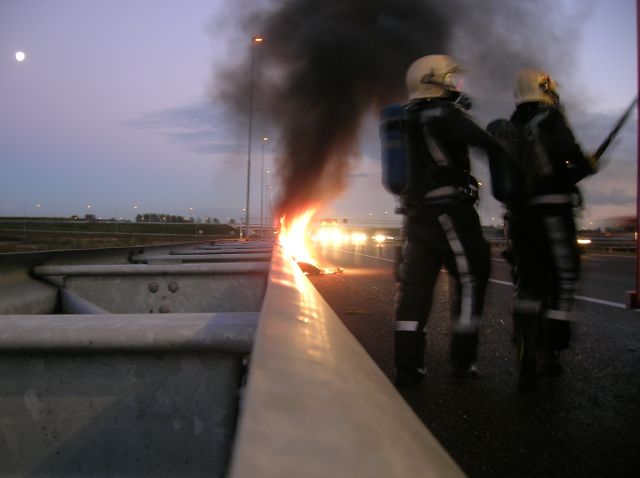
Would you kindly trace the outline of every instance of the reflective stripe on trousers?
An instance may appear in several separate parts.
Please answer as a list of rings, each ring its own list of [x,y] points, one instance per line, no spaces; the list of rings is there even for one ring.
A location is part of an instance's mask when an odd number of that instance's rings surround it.
[[[558,285],[558,291],[556,317],[551,317],[548,314],[554,311],[549,310],[547,317],[561,320],[567,320],[566,314],[572,309],[575,288],[575,284],[577,280],[577,270],[574,257],[574,251],[571,244],[572,236],[567,230],[562,218],[558,216],[547,216],[544,220],[550,242],[550,249],[557,275]],[[565,312],[562,318],[560,312]]]
[[[417,331],[419,326],[419,322],[415,321],[405,321],[397,320],[394,324],[394,329],[397,331],[404,331],[415,332]]]
[[[475,308],[474,300],[476,295],[475,281],[470,272],[469,262],[463,247],[454,228],[452,221],[448,215],[444,214],[438,217],[439,221],[443,228],[451,249],[454,254],[461,287],[460,293],[461,297],[460,313],[454,325],[456,332],[471,332],[477,329],[479,318],[472,313]]]

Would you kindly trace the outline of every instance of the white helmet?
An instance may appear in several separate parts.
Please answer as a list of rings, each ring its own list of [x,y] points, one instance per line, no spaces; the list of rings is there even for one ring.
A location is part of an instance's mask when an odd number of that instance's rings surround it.
[[[464,72],[465,68],[458,64],[449,55],[429,55],[420,58],[413,62],[406,72],[406,82],[409,99],[446,97],[452,92],[460,93],[456,81],[455,74]]]
[[[514,93],[517,105],[529,102],[539,102],[552,105],[559,104],[559,96],[557,92],[558,84],[547,72],[538,69],[524,68],[519,71],[516,78],[515,89]]]

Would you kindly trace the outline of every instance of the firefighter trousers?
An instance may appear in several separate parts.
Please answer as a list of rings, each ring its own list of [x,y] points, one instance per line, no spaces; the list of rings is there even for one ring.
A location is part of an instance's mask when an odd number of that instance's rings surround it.
[[[451,351],[454,368],[464,369],[475,363],[478,340],[478,327],[484,304],[484,298],[490,270],[490,248],[483,236],[477,213],[471,201],[462,201],[450,206],[425,206],[414,216],[407,217],[405,223],[405,240],[403,246],[402,259],[398,267],[398,276],[394,315],[395,364],[398,371],[422,369],[424,364],[425,342],[425,327],[432,305],[434,289],[440,270],[444,265],[455,281],[455,290],[450,304],[454,322]]]
[[[580,255],[576,240],[576,234],[572,207],[569,203],[558,205],[539,205],[513,212],[510,216],[509,228],[511,241],[515,258],[515,300],[513,308],[513,317],[517,327],[520,324],[536,331],[538,348],[551,351],[558,351],[568,348],[571,332],[569,317],[573,304],[576,283],[579,277],[580,267]]]

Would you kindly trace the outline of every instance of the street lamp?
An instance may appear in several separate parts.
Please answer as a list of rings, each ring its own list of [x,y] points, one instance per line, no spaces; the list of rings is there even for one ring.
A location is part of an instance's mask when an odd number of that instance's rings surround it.
[[[193,214],[192,219],[193,217],[194,229],[194,235],[197,235],[197,225],[195,209],[194,207],[188,207],[188,210]]]
[[[245,238],[249,238],[249,232],[250,188],[251,166],[251,154],[252,132],[252,116],[253,104],[254,82],[254,56],[255,45],[263,42],[263,38],[258,36],[252,38],[251,50],[250,73],[250,83],[249,106],[249,117],[248,140],[248,153],[247,176],[246,201],[246,231]]]
[[[268,176],[267,179],[266,196],[265,200],[268,201],[267,218],[273,227],[273,215],[274,203],[272,195],[273,186],[269,185],[271,184]],[[267,170],[266,172],[268,175],[271,171]]]
[[[269,184],[271,183],[269,175],[272,172],[269,170],[265,170],[265,189],[264,193],[265,211],[265,222],[273,227],[272,220],[272,209],[271,192],[272,186]]]
[[[264,185],[265,176],[264,163],[264,149],[265,143],[270,139],[267,137],[263,137],[261,145],[261,184],[260,189],[261,193],[260,202],[260,237],[263,238],[264,236],[264,198],[265,194]]]

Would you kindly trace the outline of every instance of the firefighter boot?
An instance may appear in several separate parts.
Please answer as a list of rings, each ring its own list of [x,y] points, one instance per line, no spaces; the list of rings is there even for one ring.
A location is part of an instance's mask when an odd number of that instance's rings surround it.
[[[556,378],[562,374],[562,368],[559,362],[559,352],[554,350],[544,350],[541,354],[540,376],[548,378]]]
[[[540,375],[544,377],[551,378],[558,377],[562,372],[562,368],[559,362],[559,351],[567,349],[569,345],[571,334],[571,323],[567,320],[563,320],[548,318],[543,319],[543,329],[544,333],[543,344],[543,351],[539,354],[540,362]]]
[[[514,317],[514,326],[516,334],[516,339],[517,357],[519,369],[519,388],[525,390],[534,388],[537,384],[537,344],[538,322],[537,316],[526,314],[516,314]]]
[[[395,384],[397,388],[404,388],[411,387],[417,385],[424,380],[426,374],[426,370],[422,368],[418,368],[398,367],[396,377]]]
[[[569,346],[571,335],[571,322],[568,320],[561,320],[549,318],[545,318],[543,321],[544,333],[544,346],[545,350],[553,350],[558,351],[567,349]]]
[[[473,378],[477,376],[477,370],[475,364],[477,358],[478,334],[477,330],[466,332],[454,332],[452,337],[451,348],[451,358],[454,376],[458,378]]]

